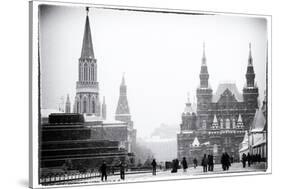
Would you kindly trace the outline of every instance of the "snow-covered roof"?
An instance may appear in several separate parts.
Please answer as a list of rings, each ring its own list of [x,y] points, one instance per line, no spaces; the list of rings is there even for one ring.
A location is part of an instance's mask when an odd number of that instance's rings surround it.
[[[193,142],[192,145],[193,147],[197,146],[201,146],[200,145],[199,141],[197,137],[195,137]]]
[[[94,115],[95,114],[83,114],[85,122],[91,122],[98,121],[102,121],[102,117]]]
[[[245,151],[249,149],[248,145],[243,146],[240,150],[239,148],[239,152],[241,152]]]
[[[195,131],[189,130],[184,130],[180,133],[185,134],[190,134],[194,132]]]
[[[55,113],[64,113],[62,111],[55,109],[41,109],[41,117],[44,118],[48,118],[50,114]]]
[[[224,91],[228,89],[232,94],[234,94],[235,97],[237,101],[241,102],[243,101],[243,97],[241,93],[239,92],[235,83],[220,83],[218,87],[216,93],[213,95],[212,102],[217,102],[219,100],[221,95],[222,95]]]
[[[258,146],[262,144],[266,143],[266,139],[262,138],[256,142],[253,146],[254,147]]]
[[[256,111],[252,125],[252,129],[251,132],[260,132],[264,131],[265,126],[266,124],[266,120],[263,113],[261,109],[257,109]]]
[[[242,143],[248,143],[249,140],[248,133],[249,132],[245,131],[244,139],[243,139]]]
[[[124,122],[117,120],[107,119],[102,121],[104,122],[102,123],[107,124],[126,124],[126,122]]]

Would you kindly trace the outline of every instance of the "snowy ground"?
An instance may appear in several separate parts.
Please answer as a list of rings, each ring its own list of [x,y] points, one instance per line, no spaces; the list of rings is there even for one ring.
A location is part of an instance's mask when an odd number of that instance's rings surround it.
[[[196,169],[192,167],[189,167],[185,173],[182,169],[179,169],[177,173],[173,173],[172,174],[170,170],[162,171],[157,171],[157,175],[153,177],[152,173],[127,174],[125,176],[125,181],[121,180],[119,175],[109,175],[106,182],[102,182],[100,177],[88,179],[78,180],[63,182],[56,183],[56,185],[71,184],[87,184],[94,183],[92,184],[105,183],[122,183],[131,182],[152,181],[158,180],[179,179],[192,178],[196,178],[196,176],[202,176],[216,174],[238,173],[251,172],[261,172],[265,171],[265,163],[261,163],[259,164],[253,165],[250,167],[246,166],[246,168],[242,168],[242,163],[234,163],[229,169],[228,171],[223,171],[220,164],[216,164],[214,167],[214,171],[212,172],[203,173],[203,170],[201,166],[198,166]]]

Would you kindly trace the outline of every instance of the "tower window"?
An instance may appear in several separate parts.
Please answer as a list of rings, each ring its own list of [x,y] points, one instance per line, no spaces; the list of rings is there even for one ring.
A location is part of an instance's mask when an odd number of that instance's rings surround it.
[[[83,113],[86,113],[87,111],[87,103],[86,98],[84,98],[83,103]]]
[[[95,113],[95,102],[93,98],[92,103],[92,112]]]
[[[84,79],[85,81],[88,80],[87,66],[86,62],[84,65]]]

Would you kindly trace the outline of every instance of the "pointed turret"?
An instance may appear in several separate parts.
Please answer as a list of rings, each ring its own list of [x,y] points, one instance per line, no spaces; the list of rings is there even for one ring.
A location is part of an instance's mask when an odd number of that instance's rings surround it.
[[[65,106],[65,113],[71,113],[71,104],[69,96],[69,94],[67,94],[67,98]]]
[[[102,117],[104,121],[106,118],[106,110],[107,112],[106,108],[105,97],[103,97],[102,110]]]
[[[86,7],[87,14],[86,19],[84,31],[84,34],[82,47],[81,56],[80,58],[83,59],[88,59],[86,58],[94,59],[94,54],[92,42],[92,38],[91,34],[90,23],[88,14],[89,10],[89,7]]]
[[[243,128],[244,126],[241,114],[239,114],[237,122],[237,128]]]
[[[195,137],[193,143],[192,141],[192,146],[195,147],[199,147],[200,145],[200,143],[197,137]]]
[[[214,118],[212,124],[212,129],[218,129],[219,127],[218,121],[216,115],[214,115]]]
[[[192,103],[191,105],[190,96],[188,92],[187,97],[187,101],[184,111],[185,114],[192,114],[194,112],[192,108]]]

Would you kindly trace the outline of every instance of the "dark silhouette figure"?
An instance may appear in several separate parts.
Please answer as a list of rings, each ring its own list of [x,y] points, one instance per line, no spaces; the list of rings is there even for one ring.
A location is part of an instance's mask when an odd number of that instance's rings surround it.
[[[226,153],[228,152],[225,152],[226,160],[226,170],[229,170],[230,165],[231,167],[231,163],[230,156]]]
[[[252,166],[251,165],[252,158],[249,152],[247,155],[248,167]]]
[[[230,165],[231,167],[230,158],[229,156],[226,152],[222,154],[221,161],[223,171],[229,170]]]
[[[157,164],[155,160],[154,158],[151,164],[152,166],[152,174],[155,175],[156,175],[156,168]]]
[[[107,166],[105,161],[104,160],[100,168],[101,175],[101,179],[103,182],[104,178],[106,182],[107,180]]]
[[[188,165],[185,157],[183,157],[183,159],[181,163],[183,167],[183,171],[186,172],[186,170],[188,167]]]
[[[172,159],[172,168],[171,173],[177,173],[178,166],[177,163],[178,163],[175,158],[173,161]]]
[[[213,171],[214,166],[213,157],[212,155],[208,155],[208,171]]]
[[[125,167],[123,163],[124,162],[120,162],[119,166],[120,170],[120,178],[121,180],[125,180]]]
[[[247,157],[245,153],[243,153],[242,156],[242,160],[243,168],[247,167],[246,166]]]
[[[205,153],[204,156],[202,160],[201,164],[203,167],[203,172],[207,172],[208,159]]]
[[[194,168],[196,168],[198,163],[197,159],[195,157],[193,160]]]

